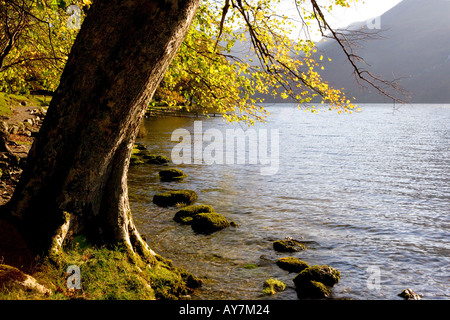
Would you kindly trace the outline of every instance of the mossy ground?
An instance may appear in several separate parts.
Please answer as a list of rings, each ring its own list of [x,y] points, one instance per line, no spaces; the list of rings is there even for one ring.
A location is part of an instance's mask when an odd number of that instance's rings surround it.
[[[74,248],[64,252],[58,265],[47,259],[38,263],[31,275],[41,284],[52,291],[52,294],[45,296],[36,292],[25,291],[17,289],[12,291],[0,287],[0,300],[59,300],[76,299],[99,300],[132,300],[181,299],[201,283],[191,275],[173,266],[171,261],[157,256],[157,262],[150,267],[144,260],[137,263],[135,259],[131,260],[127,254],[121,249],[96,248],[88,246],[82,249],[83,245],[78,245]],[[68,275],[66,271],[69,265],[77,265],[81,271],[81,290],[68,289],[66,284]]]
[[[6,117],[11,115],[14,108],[21,105],[38,106],[47,106],[51,99],[51,97],[45,96],[26,96],[11,94],[0,92],[0,116],[4,116]]]

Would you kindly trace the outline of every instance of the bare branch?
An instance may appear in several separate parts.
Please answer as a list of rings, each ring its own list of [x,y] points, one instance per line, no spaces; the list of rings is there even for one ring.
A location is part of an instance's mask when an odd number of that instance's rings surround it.
[[[315,0],[310,0],[313,7],[313,11],[316,17],[322,36],[336,40],[350,63],[359,85],[361,85],[361,81],[368,84],[387,97],[397,102],[404,103],[404,101],[392,95],[389,91],[393,89],[397,92],[405,93],[403,89],[398,84],[398,78],[392,81],[388,81],[381,78],[366,70],[362,69],[357,65],[357,61],[363,61],[362,57],[358,56],[354,51],[355,44],[352,40],[348,38],[348,33],[337,31],[330,27],[320,7]],[[362,36],[366,36],[370,33],[357,32],[352,34],[358,36],[358,39],[363,39]],[[331,34],[331,36],[326,33],[327,29]]]

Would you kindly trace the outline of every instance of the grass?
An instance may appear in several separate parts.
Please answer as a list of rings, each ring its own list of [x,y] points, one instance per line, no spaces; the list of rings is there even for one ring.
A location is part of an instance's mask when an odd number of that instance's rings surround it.
[[[158,256],[158,262],[152,267],[144,263],[133,263],[129,258],[126,253],[119,249],[96,248],[88,246],[82,249],[78,246],[64,253],[61,262],[58,266],[47,260],[40,263],[32,275],[38,282],[51,290],[52,294],[45,296],[37,293],[15,289],[0,290],[0,300],[40,300],[44,299],[53,300],[81,299],[96,300],[146,300],[165,299],[176,300],[192,292],[192,287],[198,286],[200,282],[191,275],[173,266],[171,261]],[[69,265],[77,265],[81,271],[81,290],[68,289],[66,283],[68,275],[66,271]]]
[[[0,116],[4,116],[7,117],[11,115],[12,111],[15,107],[20,106],[24,103],[28,106],[46,106],[50,103],[51,97],[46,96],[42,96],[30,95],[26,96],[11,94],[0,92]]]

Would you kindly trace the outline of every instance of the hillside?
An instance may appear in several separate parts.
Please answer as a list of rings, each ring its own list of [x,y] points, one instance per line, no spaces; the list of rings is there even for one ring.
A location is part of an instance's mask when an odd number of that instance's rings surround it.
[[[400,85],[411,93],[410,103],[450,103],[450,18],[450,1],[444,0],[404,0],[380,17],[380,39],[370,40],[359,43],[360,47],[357,53],[364,58],[367,64],[362,66],[389,81],[395,78],[402,78]],[[329,83],[338,88],[345,88],[348,95],[356,97],[358,102],[389,102],[387,98],[378,94],[374,89],[362,89],[356,85],[355,77],[351,74],[351,67],[336,42],[329,41],[318,45],[320,53],[332,59],[332,62],[326,62],[323,76]],[[351,25],[349,29],[367,28],[367,22],[362,22]]]

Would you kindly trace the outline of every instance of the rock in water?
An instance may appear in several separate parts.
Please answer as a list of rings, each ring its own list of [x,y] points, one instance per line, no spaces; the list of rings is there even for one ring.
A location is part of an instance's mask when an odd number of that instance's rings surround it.
[[[232,224],[223,216],[217,213],[212,213],[200,213],[194,216],[192,222],[191,226],[194,231],[198,233],[203,233],[207,234],[215,232],[228,227]]]
[[[153,199],[153,203],[159,206],[165,207],[174,206],[178,204],[190,205],[198,199],[198,196],[196,192],[191,190],[179,190],[175,191],[170,191],[154,195]]]
[[[284,257],[277,260],[276,263],[281,269],[291,272],[299,273],[305,269],[310,267],[307,263],[303,261],[298,258],[292,257]]]
[[[184,224],[191,224],[194,217],[196,215],[200,213],[210,213],[214,212],[214,208],[212,206],[208,205],[192,205],[185,207],[180,210],[175,214],[174,219],[177,222]]]
[[[407,300],[420,300],[422,297],[422,295],[420,295],[415,292],[411,289],[405,289],[399,294],[397,295]]]
[[[305,245],[298,241],[289,239],[290,240],[278,240],[273,242],[273,247],[275,251],[282,252],[295,252],[306,249]]]
[[[340,272],[332,267],[326,265],[320,266],[316,265],[305,269],[296,276],[293,280],[296,287],[296,290],[300,298],[326,298],[330,296],[331,292],[330,288],[339,282],[340,276]]]
[[[173,168],[169,168],[171,169],[167,169],[159,171],[159,175],[161,180],[164,181],[176,181],[184,179],[184,178],[188,176],[182,171],[179,169]]]

